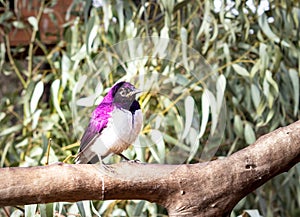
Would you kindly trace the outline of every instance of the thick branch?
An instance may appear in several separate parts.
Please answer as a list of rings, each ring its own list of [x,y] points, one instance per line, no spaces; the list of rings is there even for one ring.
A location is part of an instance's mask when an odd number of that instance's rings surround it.
[[[184,165],[160,165],[133,163],[129,162],[112,165],[112,171],[103,172],[98,165],[79,165],[57,164],[43,167],[21,168],[0,168],[0,206],[50,202],[59,201],[97,200],[106,199],[143,199],[161,204],[167,208],[170,216],[224,216],[228,214],[239,200],[252,191],[273,177],[288,170],[294,165],[300,161],[300,121],[286,127],[281,128],[258,139],[256,143],[222,160],[217,160],[202,164]]]

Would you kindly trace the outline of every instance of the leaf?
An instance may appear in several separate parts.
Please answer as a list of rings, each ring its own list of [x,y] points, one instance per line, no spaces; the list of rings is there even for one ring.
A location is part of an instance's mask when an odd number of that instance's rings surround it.
[[[164,163],[165,161],[165,145],[163,137],[161,132],[157,130],[151,130],[150,133],[151,140],[153,141],[157,148],[158,159],[155,159],[160,163]],[[153,149],[152,151],[154,151]]]
[[[25,205],[25,217],[31,217],[36,215],[37,205],[38,204],[33,204],[31,205]]]
[[[145,202],[147,201],[140,201],[135,207],[134,211],[133,216],[143,216],[142,213],[145,206]]]
[[[189,67],[187,59],[187,39],[188,35],[187,30],[183,27],[181,27],[180,37],[181,39],[182,45],[181,43],[182,51],[182,58],[183,64],[186,69],[189,69]]]
[[[42,111],[43,110],[39,109],[33,114],[32,119],[32,129],[36,129],[36,128],[38,124],[40,115]]]
[[[37,17],[30,16],[29,18],[28,16],[28,21],[33,28],[34,31],[38,31],[38,22],[36,18]]]
[[[23,216],[23,212],[22,211],[17,209],[18,210],[14,210],[11,214],[10,217],[22,217]]]
[[[226,79],[224,75],[222,74],[218,77],[216,85],[217,95],[217,107],[218,113],[219,113],[222,107],[224,98],[224,95],[226,87]]]
[[[182,137],[183,140],[187,135],[189,131],[192,124],[193,117],[194,113],[194,107],[195,103],[193,97],[189,96],[185,99],[184,103],[185,105],[185,126],[184,131]]]
[[[270,70],[266,70],[266,78],[269,83],[273,87],[276,92],[274,93],[278,94],[279,90],[277,83],[276,83],[272,77],[272,74]]]
[[[35,111],[37,107],[39,101],[44,91],[44,85],[42,81],[39,81],[36,85],[31,98],[30,103],[30,111],[32,115]]]
[[[234,131],[238,137],[243,138],[243,123],[239,115],[235,115],[234,118]]]
[[[70,76],[71,62],[68,56],[64,53],[63,53],[61,61],[61,68],[62,78],[61,76],[62,83],[62,87],[65,88],[66,88],[67,84],[67,80],[68,81]]]
[[[104,17],[103,17],[105,32],[109,31],[108,30],[109,24],[109,21],[112,17],[112,13],[111,6],[112,6],[108,0],[104,0],[102,1],[103,5],[103,8],[102,6]]]
[[[206,127],[208,122],[209,114],[209,96],[207,94],[207,89],[205,89],[202,95],[201,104],[202,102],[202,115],[200,131],[199,136],[198,138],[200,139],[204,135]]]
[[[268,23],[266,14],[264,13],[259,17],[258,22],[260,27],[264,34],[272,41],[278,43],[280,43],[286,47],[290,47],[290,45],[284,40],[280,41],[282,40],[275,34],[273,32],[270,27]]]
[[[217,126],[219,114],[217,110],[217,104],[216,99],[212,92],[207,89],[206,91],[207,95],[209,98],[209,103],[211,111],[212,121],[211,127],[210,134],[213,135]]]
[[[40,204],[38,205],[40,213],[40,216],[43,217],[53,216],[53,203],[49,203],[45,204]]]
[[[60,81],[61,80],[57,79],[52,83],[51,88],[52,92],[52,96],[53,104],[58,114],[65,124],[66,124],[66,121],[63,113],[60,107],[59,98],[60,98],[59,95]]]
[[[121,0],[117,0],[117,4],[116,7],[118,16],[120,31],[121,33],[124,29],[124,2]]]
[[[293,91],[294,107],[294,111],[293,113],[295,117],[299,111],[299,88],[300,90],[299,83],[299,77],[298,72],[294,69],[290,68],[292,69],[289,69],[289,75],[292,83],[293,89],[294,93]]]
[[[244,213],[246,213],[251,217],[262,217],[259,213],[259,211],[257,210],[251,209],[253,210],[244,210]],[[240,215],[237,217],[243,217],[247,214],[242,214],[244,215]]]
[[[6,114],[4,112],[0,112],[0,123],[6,116]]]
[[[254,143],[256,139],[255,134],[250,124],[248,122],[245,124],[244,135],[245,139],[247,144],[249,145]]]
[[[198,139],[198,135],[197,131],[193,128],[191,128],[190,131],[189,135],[189,139],[190,141],[191,147],[188,160],[187,161],[188,163],[193,159],[197,152],[200,144],[200,140]]]
[[[255,84],[251,84],[251,97],[254,105],[256,109],[258,108],[261,98],[259,89],[258,88]]]
[[[16,132],[22,129],[22,125],[20,124],[16,125],[15,125],[11,127],[5,129],[0,133],[0,137],[3,136],[8,135],[12,133]]]
[[[87,27],[86,41],[87,43],[86,42],[87,49],[86,47],[87,53],[90,53],[91,51],[92,45],[94,41],[95,37],[96,39],[98,28],[99,28],[98,25],[95,25],[96,20],[95,16],[94,16],[90,18],[88,22]]]
[[[233,64],[232,66],[236,73],[244,77],[249,77],[250,75],[248,71],[244,68],[237,64]]]

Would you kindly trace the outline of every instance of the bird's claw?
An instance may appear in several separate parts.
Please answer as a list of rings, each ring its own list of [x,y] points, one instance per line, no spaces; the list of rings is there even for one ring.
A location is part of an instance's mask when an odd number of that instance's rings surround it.
[[[143,163],[138,159],[133,159],[135,160],[130,160],[127,162],[132,163],[140,163],[138,164]]]

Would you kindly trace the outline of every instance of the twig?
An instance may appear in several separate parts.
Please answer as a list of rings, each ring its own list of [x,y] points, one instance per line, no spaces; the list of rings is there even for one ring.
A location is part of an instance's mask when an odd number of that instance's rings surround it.
[[[23,86],[25,89],[27,86],[27,85],[24,79],[21,74],[21,73],[16,65],[16,64],[12,56],[10,46],[9,35],[7,34],[5,34],[5,41],[7,53],[8,58],[15,72]]]
[[[38,31],[38,27],[37,29],[33,28],[33,32],[32,33],[30,42],[29,46],[28,57],[28,76],[27,83],[29,83],[31,79],[32,74],[33,62],[33,51],[34,43],[36,36],[36,35]],[[37,22],[37,24],[38,26],[43,12],[44,10],[45,4],[45,0],[42,0],[41,3],[41,4],[37,17],[36,16]]]

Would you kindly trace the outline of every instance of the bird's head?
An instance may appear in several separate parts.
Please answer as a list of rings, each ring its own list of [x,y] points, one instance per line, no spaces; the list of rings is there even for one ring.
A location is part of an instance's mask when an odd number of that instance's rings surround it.
[[[116,106],[121,107],[125,109],[129,109],[134,101],[137,93],[141,92],[140,90],[134,87],[131,83],[122,81],[114,85],[111,89],[113,98],[113,102]]]

